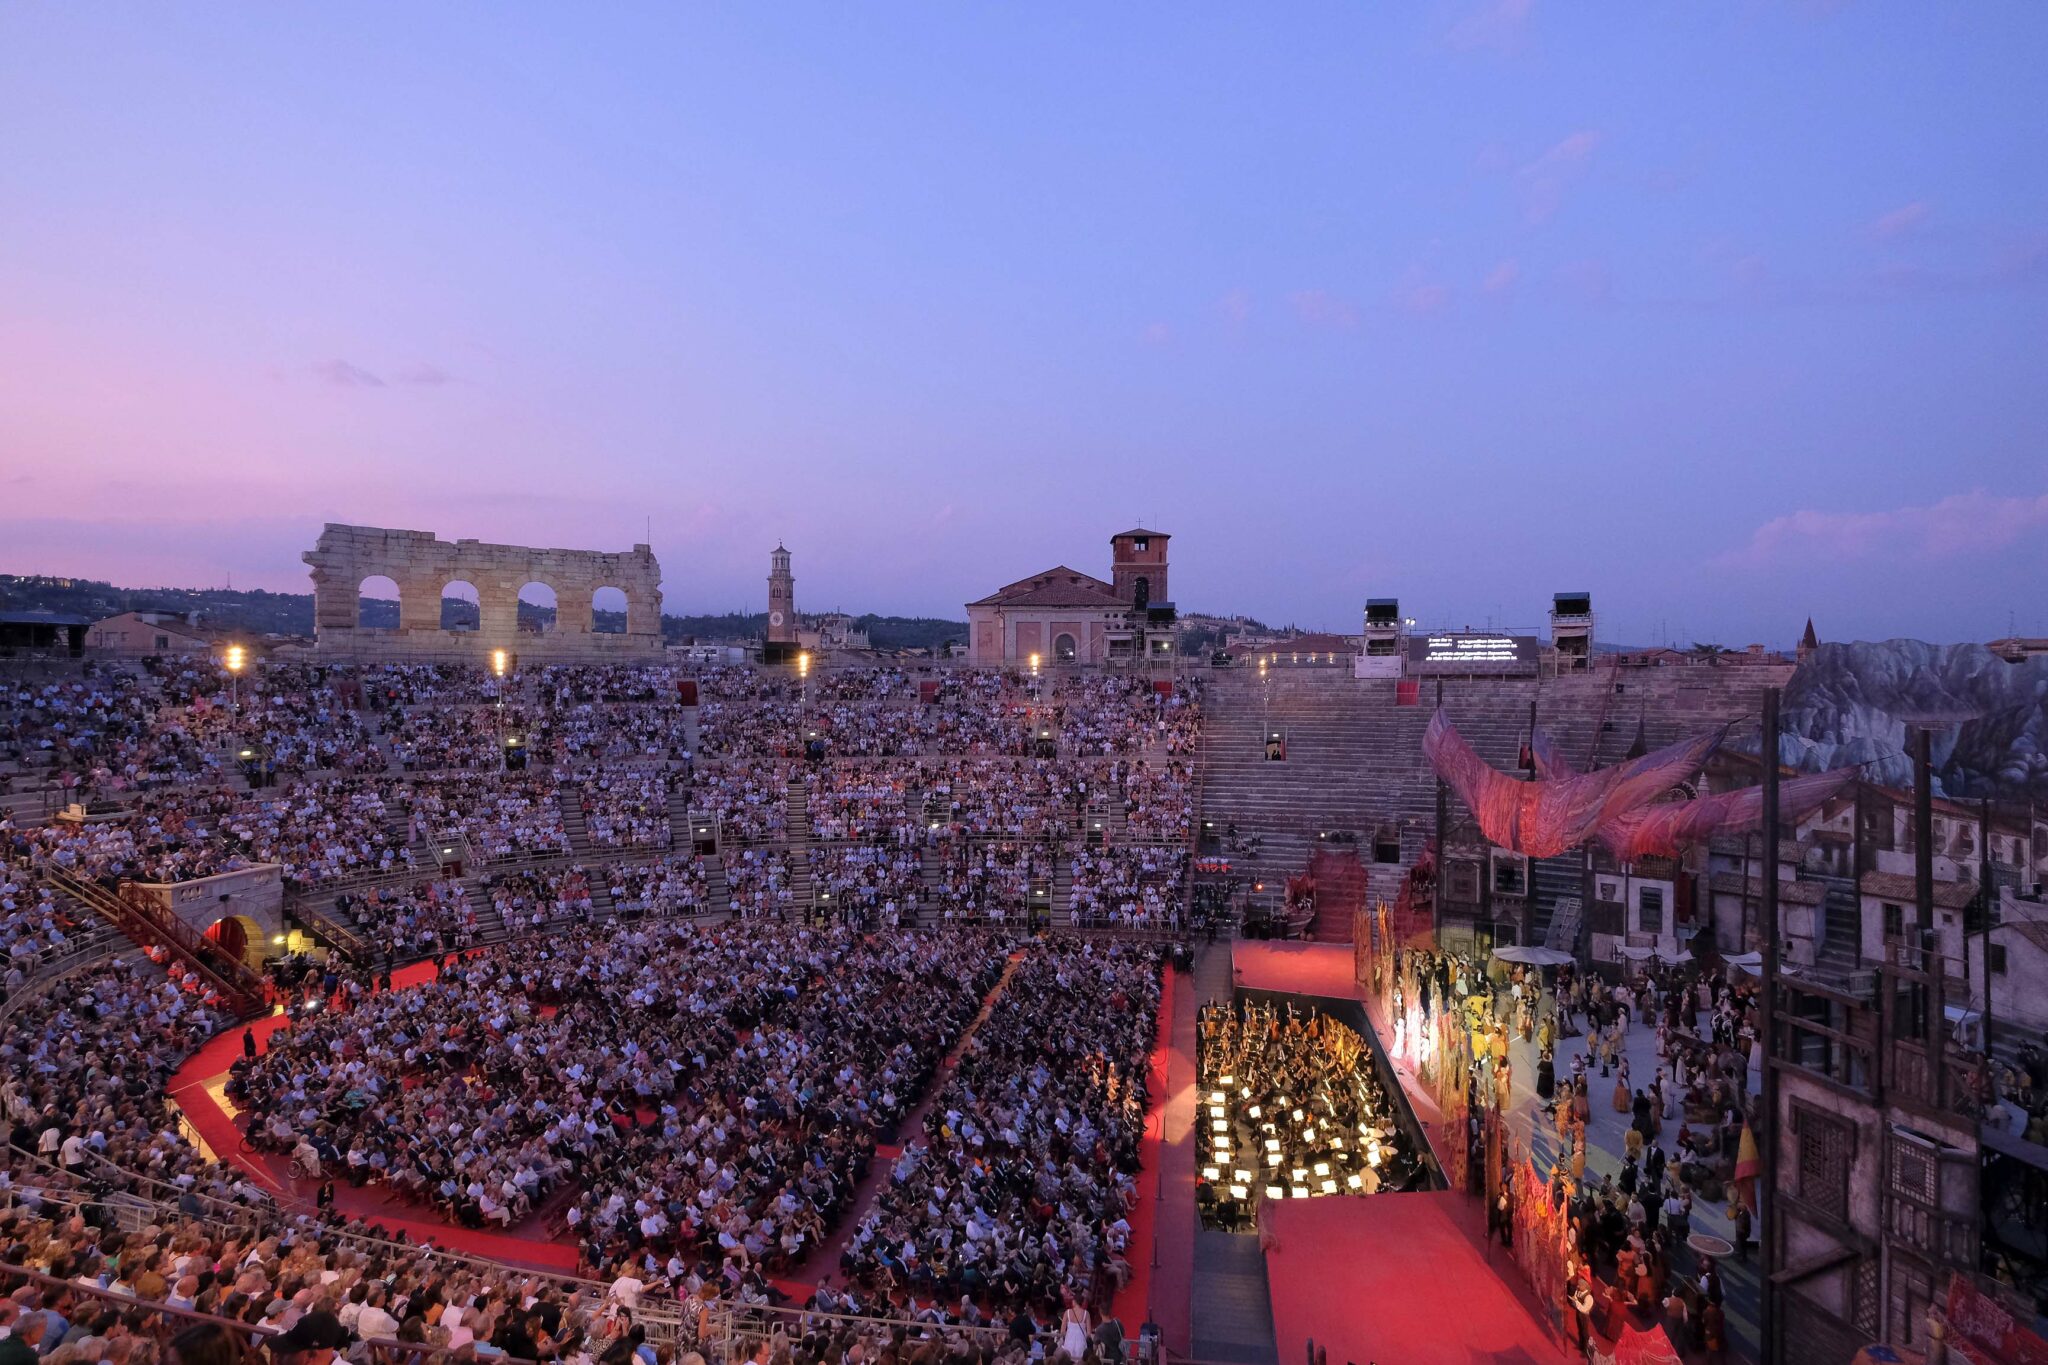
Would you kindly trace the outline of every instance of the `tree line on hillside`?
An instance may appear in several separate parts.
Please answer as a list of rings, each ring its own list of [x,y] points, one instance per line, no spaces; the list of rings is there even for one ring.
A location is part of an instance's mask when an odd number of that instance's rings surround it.
[[[129,611],[152,610],[199,615],[201,622],[222,629],[258,635],[310,636],[313,631],[313,595],[236,589],[121,588],[102,581],[41,576],[0,575],[0,611],[23,612],[37,611],[96,620]],[[940,619],[867,614],[856,618],[856,628],[866,631],[877,649],[939,648],[949,641],[967,639],[966,623]],[[663,637],[671,642],[759,638],[766,632],[766,612],[662,616]],[[475,629],[478,623],[478,607],[473,601],[443,597],[440,623],[444,629]],[[361,623],[375,628],[397,628],[400,603],[390,599],[364,598]],[[553,623],[556,609],[522,600],[517,606],[521,629],[542,630]],[[594,610],[595,630],[624,631],[624,612]]]

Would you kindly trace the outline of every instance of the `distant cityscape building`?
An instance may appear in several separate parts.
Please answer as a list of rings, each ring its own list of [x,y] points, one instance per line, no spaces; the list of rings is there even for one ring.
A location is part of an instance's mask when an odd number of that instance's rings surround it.
[[[843,612],[830,612],[817,617],[809,625],[800,625],[797,634],[798,643],[802,648],[821,651],[865,651],[871,648],[869,633],[858,628],[855,618]]]
[[[966,606],[969,620],[969,658],[976,664],[1024,664],[1035,654],[1045,665],[1090,665],[1173,658],[1176,613],[1168,594],[1168,534],[1138,527],[1112,536],[1112,580],[1108,582],[1063,565],[1020,579]]]
[[[210,652],[215,646],[213,635],[201,628],[197,613],[139,610],[119,614],[94,623],[86,632],[85,647],[92,651],[123,655],[178,654],[200,654]]]

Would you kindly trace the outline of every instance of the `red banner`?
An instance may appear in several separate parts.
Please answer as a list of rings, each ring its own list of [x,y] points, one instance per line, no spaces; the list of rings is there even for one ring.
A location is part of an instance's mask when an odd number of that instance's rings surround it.
[[[1978,1291],[1964,1276],[1957,1274],[1951,1279],[1946,1310],[1947,1323],[1953,1336],[1950,1345],[1962,1345],[1990,1365],[2048,1365],[2048,1341],[2019,1323],[2003,1303]]]

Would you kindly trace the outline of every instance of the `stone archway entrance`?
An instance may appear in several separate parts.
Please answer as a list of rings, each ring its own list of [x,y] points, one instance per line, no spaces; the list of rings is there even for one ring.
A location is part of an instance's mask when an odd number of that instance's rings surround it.
[[[205,931],[204,937],[235,958],[252,966],[260,965],[264,949],[260,927],[250,918],[237,915],[227,915],[218,920]]]

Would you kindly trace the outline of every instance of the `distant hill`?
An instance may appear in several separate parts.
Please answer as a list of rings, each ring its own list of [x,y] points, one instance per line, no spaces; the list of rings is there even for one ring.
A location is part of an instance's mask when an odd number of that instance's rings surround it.
[[[968,635],[967,623],[936,618],[910,618],[868,614],[855,617],[855,627],[868,633],[871,645],[880,650],[923,648],[934,650],[950,641],[966,642]],[[755,639],[765,634],[767,626],[765,613],[733,613],[717,615],[663,616],[664,635],[671,640],[686,637],[703,640]]]
[[[260,635],[313,635],[312,594],[275,593],[259,590],[156,588],[120,588],[101,581],[40,576],[0,575],[0,611],[43,611],[98,619],[132,610],[158,610],[198,614],[202,622],[226,631]],[[967,623],[937,619],[868,615],[857,618],[877,649],[930,648],[967,637]],[[765,613],[729,613],[721,615],[663,615],[663,633],[667,640],[758,638],[766,632]],[[473,628],[477,622],[476,604],[458,599],[442,599],[443,625],[454,628]],[[365,625],[394,629],[399,623],[399,604],[394,600],[366,599]],[[520,624],[536,628],[552,621],[554,610],[520,602]],[[623,613],[598,611],[595,618],[602,628],[623,629]]]

